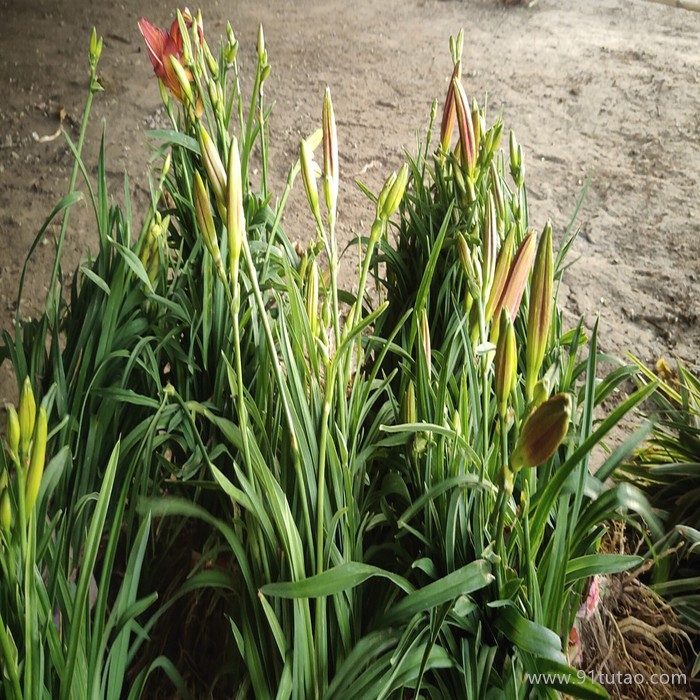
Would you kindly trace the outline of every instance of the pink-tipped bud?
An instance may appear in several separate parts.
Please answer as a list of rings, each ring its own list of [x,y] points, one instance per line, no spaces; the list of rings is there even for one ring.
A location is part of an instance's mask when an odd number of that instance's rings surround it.
[[[513,471],[517,472],[524,467],[534,467],[542,464],[552,457],[567,434],[571,416],[572,408],[571,395],[564,393],[560,393],[545,401],[528,416],[519,437],[515,448],[511,456],[511,464]]]
[[[526,394],[528,401],[532,401],[534,389],[542,364],[546,350],[551,322],[553,301],[553,272],[552,229],[548,222],[538,244],[532,276],[527,331],[526,362]]]
[[[453,80],[455,102],[462,155],[462,161],[464,166],[468,173],[473,173],[476,158],[474,134],[469,102],[460,80]]]
[[[534,257],[536,240],[535,232],[531,231],[524,239],[514,258],[500,298],[494,309],[494,317],[499,319],[502,308],[508,308],[512,320],[514,320],[518,312],[523,293],[529,277]]]
[[[492,318],[497,304],[500,299],[507,280],[513,255],[515,236],[516,231],[515,227],[511,227],[509,232],[502,244],[498,255],[492,284],[485,312],[485,319],[488,324]]]
[[[454,81],[461,79],[461,62],[457,61],[454,66],[454,69],[449,83],[441,125],[440,137],[440,141],[442,149],[446,154],[449,151],[456,117],[456,110],[454,92]]]

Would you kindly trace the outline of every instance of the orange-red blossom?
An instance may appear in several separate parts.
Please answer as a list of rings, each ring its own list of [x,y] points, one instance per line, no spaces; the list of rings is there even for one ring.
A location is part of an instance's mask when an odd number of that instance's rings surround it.
[[[169,32],[155,26],[144,18],[139,18],[138,26],[147,46],[147,51],[156,75],[180,102],[184,102],[184,91],[171,58],[174,57],[183,67],[184,72],[189,82],[193,82],[192,72],[184,66],[183,51],[183,39],[177,17],[173,22]],[[182,16],[188,28],[192,25],[193,19],[189,10],[185,8],[182,12]],[[201,26],[199,23],[197,29],[200,42],[203,38]]]

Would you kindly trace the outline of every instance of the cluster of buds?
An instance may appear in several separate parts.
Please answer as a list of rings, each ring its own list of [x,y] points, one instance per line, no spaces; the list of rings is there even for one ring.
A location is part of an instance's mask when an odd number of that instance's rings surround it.
[[[39,406],[38,414],[34,394],[28,376],[24,382],[20,393],[19,412],[11,405],[7,405],[7,428],[6,433],[7,452],[10,458],[10,462],[14,464],[17,476],[16,485],[23,492],[16,495],[15,503],[23,502],[24,506],[19,510],[27,518],[33,510],[38,494],[44,470],[47,438],[47,414],[43,405]],[[11,494],[11,482],[6,471],[0,475],[0,526],[6,537],[10,535],[13,518],[13,500]]]
[[[161,256],[163,247],[166,243],[167,235],[170,219],[169,215],[162,219],[160,212],[156,211],[141,246],[139,257],[151,283],[155,283],[159,271],[161,267]]]

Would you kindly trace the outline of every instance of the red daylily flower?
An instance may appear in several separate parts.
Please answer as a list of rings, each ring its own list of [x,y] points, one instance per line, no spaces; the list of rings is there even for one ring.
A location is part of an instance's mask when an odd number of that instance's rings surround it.
[[[138,20],[139,29],[145,41],[149,58],[153,66],[155,74],[180,102],[184,101],[183,90],[171,61],[171,55],[183,66],[186,75],[192,81],[192,75],[190,70],[184,67],[184,62],[182,54],[183,42],[177,18],[173,21],[169,32],[155,26],[143,17]],[[193,20],[190,11],[186,8],[181,12],[188,27],[192,26]],[[203,38],[201,25],[198,24],[197,29],[200,42]]]

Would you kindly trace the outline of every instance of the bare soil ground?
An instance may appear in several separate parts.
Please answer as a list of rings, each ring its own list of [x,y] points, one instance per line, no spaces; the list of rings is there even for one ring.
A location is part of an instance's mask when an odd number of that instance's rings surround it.
[[[491,118],[502,111],[506,129],[514,128],[525,151],[532,224],[539,230],[550,217],[559,243],[588,176],[592,182],[578,221],[582,231],[572,253],[578,260],[568,273],[560,300],[571,320],[584,313],[590,324],[599,313],[603,348],[622,355],[630,350],[649,363],[662,354],[698,364],[700,343],[700,15],[636,0],[541,0],[533,7],[506,7],[498,0],[381,0],[305,2],[289,0],[223,2],[212,0],[203,7],[206,34],[214,45],[229,18],[240,41],[244,72],[253,62],[258,22],[264,25],[272,74],[266,94],[276,102],[270,127],[272,173],[280,193],[301,138],[319,126],[324,86],[331,86],[339,131],[342,185],[339,218],[344,239],[367,232],[371,210],[353,182],[358,177],[375,190],[401,162],[403,147],[414,153],[416,136],[425,132],[433,98],[443,100],[451,68],[448,37],[465,27],[464,84],[482,102],[487,95]],[[92,25],[105,37],[99,76],[106,90],[96,98],[85,154],[89,172],[94,173],[101,134],[104,128],[109,180],[116,200],[123,199],[123,172],[128,172],[137,229],[148,198],[147,167],[153,149],[145,132],[163,123],[157,86],[135,22],[141,14],[166,27],[175,11],[172,2],[122,0],[118,3],[40,0],[0,0],[4,24],[0,73],[0,327],[12,327],[19,276],[25,256],[42,223],[67,188],[72,160],[64,139],[44,140],[58,130],[58,110],[65,110],[64,128],[75,141],[87,87],[87,47]],[[20,311],[23,317],[34,315],[44,299],[53,257],[53,225],[34,256]],[[64,266],[69,271],[96,245],[96,235],[84,202],[72,214]],[[299,191],[287,207],[286,226],[303,241],[314,233]],[[6,362],[0,369],[0,403],[15,396],[15,380]]]

